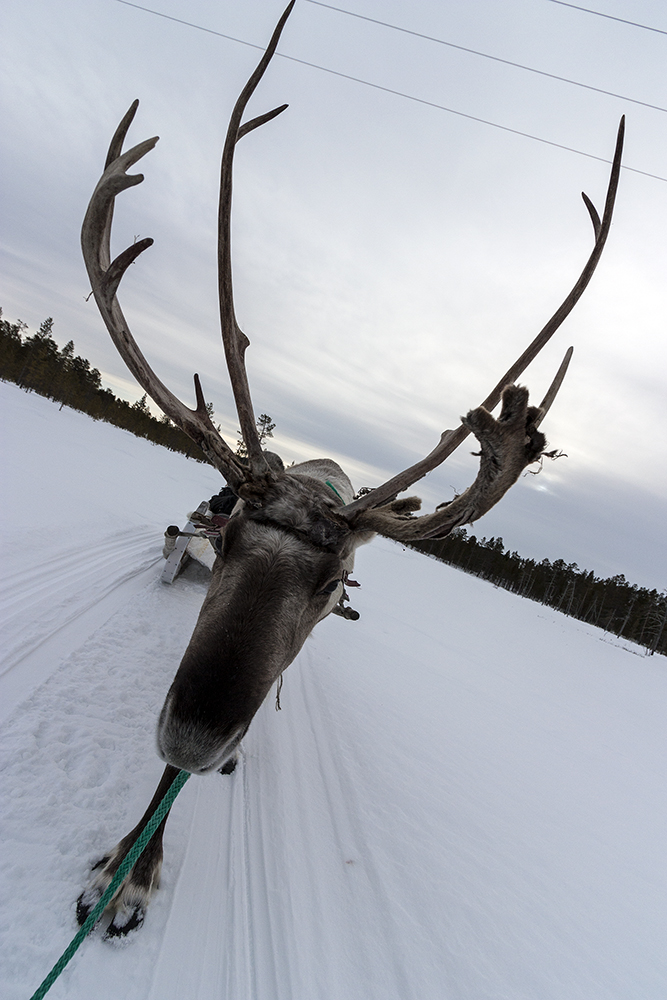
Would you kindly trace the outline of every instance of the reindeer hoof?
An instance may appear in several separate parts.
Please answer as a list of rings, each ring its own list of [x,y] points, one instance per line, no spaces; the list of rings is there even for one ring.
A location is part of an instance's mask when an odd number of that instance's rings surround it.
[[[120,939],[126,936],[131,932],[140,928],[144,921],[146,908],[142,903],[123,907],[115,911],[111,921],[103,935],[103,940],[110,941]],[[77,923],[82,926],[101,898],[103,889],[96,887],[90,887],[81,893],[77,901],[76,910]],[[93,871],[108,862],[109,858],[104,858],[93,867]]]
[[[88,889],[83,891],[77,900],[76,907],[76,918],[79,925],[82,926],[101,898],[102,890]]]
[[[125,937],[142,925],[148,905],[153,893],[158,888],[162,857],[161,840],[155,840],[155,834],[105,910],[105,919],[109,921],[103,936],[108,941]],[[77,901],[76,908],[76,919],[82,926],[98,904],[103,894],[109,886],[125,855],[136,837],[136,829],[93,866],[90,879]]]
[[[350,607],[344,607],[339,604],[332,609],[332,613],[345,619],[355,621],[360,618],[360,613]]]
[[[108,941],[112,941],[121,939],[125,937],[130,933],[139,929],[143,924],[146,912],[145,907],[138,905],[128,911],[126,910],[116,912],[111,922],[108,926],[103,936],[103,940]]]
[[[228,775],[234,772],[238,762],[238,757],[239,756],[235,755],[225,762],[225,764],[219,769],[218,773],[222,775]]]

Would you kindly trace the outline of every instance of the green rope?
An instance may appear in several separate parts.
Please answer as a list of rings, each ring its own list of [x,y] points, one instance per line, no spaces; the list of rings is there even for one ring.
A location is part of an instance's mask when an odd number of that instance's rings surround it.
[[[70,944],[33,995],[29,1000],[41,1000],[53,984],[102,915],[104,910],[135,863],[169,810],[179,792],[190,776],[189,772],[181,770],[176,776],[151,818],[125,857],[108,887]]]

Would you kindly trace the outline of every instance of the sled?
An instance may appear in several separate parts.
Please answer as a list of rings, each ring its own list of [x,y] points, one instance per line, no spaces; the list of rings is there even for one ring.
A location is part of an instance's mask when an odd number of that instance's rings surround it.
[[[209,510],[208,502],[203,501],[192,514],[182,530],[173,524],[165,530],[165,546],[166,560],[161,576],[161,582],[171,584],[186,565],[192,559],[212,570],[215,553],[207,536],[199,533],[201,529],[201,521],[207,517]]]

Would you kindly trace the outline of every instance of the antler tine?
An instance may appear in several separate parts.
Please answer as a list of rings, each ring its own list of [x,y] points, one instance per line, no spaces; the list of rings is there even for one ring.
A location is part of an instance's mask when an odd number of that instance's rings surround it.
[[[485,410],[492,410],[499,402],[504,388],[513,383],[537,355],[560,326],[575,306],[590,281],[600,259],[610,228],[619,180],[625,128],[625,116],[622,116],[619,125],[602,222],[587,195],[582,196],[592,220],[595,236],[595,245],[584,268],[572,289],[561,305],[529,346],[499,381],[481,405]],[[366,510],[383,505],[416,482],[439,465],[456,450],[471,432],[463,422],[457,429],[444,431],[437,446],[424,458],[377,488],[345,507],[343,514],[347,520]]]
[[[582,197],[591,216],[595,234],[595,244],[587,263],[569,294],[534,340],[494,388],[482,405],[491,410],[497,405],[503,388],[508,384],[513,383],[537,355],[571,312],[588,285],[598,264],[608,236],[611,224],[619,180],[625,130],[625,115],[620,120],[602,221],[600,222],[599,217],[590,199],[582,191]]]
[[[116,130],[108,152],[105,170],[94,191],[83,222],[81,237],[83,255],[97,305],[117,350],[140,385],[170,419],[198,444],[213,464],[225,477],[233,488],[238,488],[246,478],[242,465],[212,424],[207,412],[198,377],[194,376],[197,406],[194,411],[185,406],[156,376],[134,340],[116,297],[117,289],[126,270],[143,251],[153,244],[152,238],[144,239],[127,248],[111,262],[110,237],[115,198],[118,193],[143,181],[143,174],[129,175],[125,172],[155,146],[159,137],[146,140],[122,154],[122,145],[139,103],[135,101]]]
[[[280,114],[288,105],[283,105],[241,126],[241,118],[248,102],[275,53],[283,28],[297,0],[291,0],[276,26],[268,46],[255,70],[244,87],[231,114],[222,155],[218,231],[218,263],[220,310],[222,336],[228,368],[242,433],[249,458],[251,477],[272,477],[263,453],[256,426],[244,358],[249,341],[238,325],[234,308],[232,278],[231,245],[232,170],[235,145],[244,135]]]
[[[132,104],[119,124],[110,143],[105,163],[105,170],[121,155],[124,142],[130,126],[134,118],[140,102],[136,99]],[[100,243],[100,261],[106,270],[111,260],[110,241],[114,207],[114,200],[112,199],[109,205],[104,231]]]
[[[539,414],[535,420],[535,426],[539,427],[552,405],[565,377],[572,357],[574,348],[571,346],[567,350],[559,368],[539,408]]]

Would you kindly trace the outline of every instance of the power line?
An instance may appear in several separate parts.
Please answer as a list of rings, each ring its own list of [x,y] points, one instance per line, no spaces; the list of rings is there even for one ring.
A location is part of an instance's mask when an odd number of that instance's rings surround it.
[[[667,114],[667,108],[659,106],[600,88],[578,81],[499,57],[436,37],[425,34],[377,19],[373,18],[317,0],[306,0],[311,4],[344,14],[403,33],[493,61],[598,93],[616,98]]]
[[[667,35],[667,30],[663,30],[655,27],[628,20],[598,11],[580,6],[560,0],[548,0],[551,2],[577,10],[598,16],[608,19],[663,35]]]
[[[327,73],[336,77],[344,79],[430,107],[525,138],[607,164],[612,163],[610,159],[587,152],[479,117],[400,91],[298,58],[276,51],[276,57]],[[264,52],[265,46],[250,42],[134,3],[129,0],[114,0],[119,3],[207,33],[233,41]],[[667,183],[666,177],[624,165],[622,169]]]
[[[114,1],[171,21],[180,24],[220,37],[260,50],[264,51],[265,46],[248,42],[244,40],[179,18],[133,3],[128,0],[116,0]],[[291,58],[278,53],[275,54],[284,58]]]

